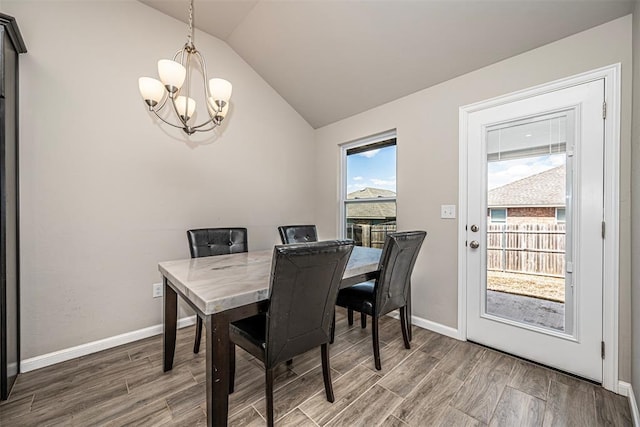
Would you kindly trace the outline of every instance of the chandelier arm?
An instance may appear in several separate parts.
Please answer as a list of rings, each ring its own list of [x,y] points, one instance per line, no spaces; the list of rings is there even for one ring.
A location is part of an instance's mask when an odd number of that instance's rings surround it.
[[[208,123],[215,120],[215,115],[212,109],[215,109],[215,113],[219,113],[223,110],[216,105],[210,105],[209,100],[211,96],[207,79],[208,79],[208,75],[206,66],[206,62],[202,56],[199,51],[195,50],[194,55],[197,59],[202,69],[203,75],[203,83],[205,94],[205,103],[207,106],[207,111],[211,120],[207,121]],[[198,128],[203,126],[207,123],[202,123],[204,124],[195,127]]]
[[[216,119],[212,118],[211,119],[196,126],[193,126],[192,129],[197,130],[199,130],[204,126],[208,124],[213,123],[215,124],[215,120]],[[214,127],[218,126],[217,123]]]
[[[151,107],[152,110],[153,108],[153,111],[159,111],[163,109],[166,104],[166,103],[169,98],[168,92],[167,94],[166,91],[162,101],[162,103],[158,106],[157,104],[155,107]]]
[[[194,51],[194,55],[197,59],[201,66],[203,74],[203,84],[207,101],[207,103],[210,96],[211,96],[208,85],[207,78],[208,80],[208,75],[207,71],[206,62],[203,57],[197,49]]]
[[[221,125],[217,124],[215,123],[217,122],[213,122],[213,125],[209,128],[205,129],[201,129],[191,128],[196,132],[205,132],[210,131],[214,129],[219,126]]]
[[[200,65],[202,69],[203,77],[203,83],[205,94],[205,104],[208,105],[209,103],[210,94],[207,82],[208,74],[207,75],[206,63],[204,59],[198,50],[193,45],[193,50],[187,53],[194,56]],[[211,130],[220,125],[216,123],[215,116],[209,108],[206,108],[209,115],[210,119],[198,125],[192,126],[191,129],[195,131],[206,131]],[[222,111],[215,105],[211,107],[214,108],[216,113]],[[204,129],[200,129],[209,124],[213,124],[212,128]],[[188,57],[187,59],[187,63],[191,63]]]
[[[184,128],[185,127],[176,125],[168,121],[159,115],[157,111],[152,109],[151,111],[155,114],[157,118],[158,118],[163,122],[173,127],[184,130]]]
[[[182,87],[186,86],[186,96],[188,100],[190,97],[190,93],[191,61],[191,55],[192,55],[191,51],[187,49],[187,56],[185,65],[186,73],[186,81],[184,86]]]
[[[180,49],[174,54],[173,60],[182,64],[184,63],[184,55],[185,47],[184,47]],[[178,62],[178,58],[179,56],[179,60]]]

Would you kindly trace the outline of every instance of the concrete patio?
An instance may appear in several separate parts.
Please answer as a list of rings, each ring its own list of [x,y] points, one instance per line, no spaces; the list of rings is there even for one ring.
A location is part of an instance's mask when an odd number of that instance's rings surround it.
[[[487,312],[494,315],[534,325],[561,331],[564,331],[564,303],[560,303],[537,298],[518,295],[502,292],[487,290]]]

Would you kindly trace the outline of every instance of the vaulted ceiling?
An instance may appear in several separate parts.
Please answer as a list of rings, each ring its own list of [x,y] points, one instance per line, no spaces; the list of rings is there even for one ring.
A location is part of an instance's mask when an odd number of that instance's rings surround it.
[[[471,71],[631,13],[634,0],[367,0],[363,1],[343,0],[195,0],[195,27],[225,41],[315,128],[323,126]],[[144,4],[185,22],[188,18],[188,0],[139,0]]]

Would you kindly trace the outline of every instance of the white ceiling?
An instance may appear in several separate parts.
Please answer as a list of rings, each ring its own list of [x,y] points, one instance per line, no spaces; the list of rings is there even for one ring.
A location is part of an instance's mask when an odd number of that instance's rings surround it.
[[[633,0],[361,0],[195,0],[195,27],[226,41],[248,63],[315,128],[331,123],[471,71],[633,12]],[[188,0],[139,0],[149,6],[185,22],[188,17]]]

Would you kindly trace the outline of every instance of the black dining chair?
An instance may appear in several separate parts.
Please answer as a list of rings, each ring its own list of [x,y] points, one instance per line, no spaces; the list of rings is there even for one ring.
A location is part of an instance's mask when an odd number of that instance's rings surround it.
[[[273,390],[274,370],[276,366],[312,349],[320,347],[324,382],[326,397],[329,402],[334,402],[329,361],[329,343],[338,289],[353,247],[353,240],[333,240],[315,243],[306,243],[276,246],[273,255],[268,303],[268,307],[265,313],[230,323],[230,392],[234,389],[235,361],[235,345],[239,346],[264,363],[266,382],[267,421],[269,426],[274,425],[273,402]]]
[[[315,225],[288,225],[286,226],[279,226],[278,230],[283,244],[287,244],[307,242],[317,242],[317,230]],[[348,309],[348,321],[349,325],[353,325],[353,310]],[[363,312],[361,315],[361,327],[366,328],[366,316]]]
[[[191,257],[195,258],[245,252],[248,252],[248,245],[247,228],[209,228],[188,230],[187,233]],[[202,333],[203,320],[197,315],[196,334],[193,352],[198,353],[199,351]]]
[[[317,230],[315,225],[289,225],[285,226],[279,226],[278,230],[283,244],[287,244],[307,242],[313,242],[317,241]],[[353,310],[349,309],[348,312],[348,321],[349,325],[353,325]],[[361,327],[366,328],[366,315],[361,313]]]
[[[310,242],[315,242],[318,240],[316,226],[314,225],[288,225],[284,226],[279,226],[278,230],[283,244],[288,244]]]
[[[352,286],[338,291],[337,305],[372,317],[372,337],[375,366],[377,370],[381,370],[378,330],[378,318],[396,309],[400,308],[400,322],[405,348],[410,349],[410,340],[409,329],[411,325],[409,316],[410,296],[410,280],[417,256],[427,233],[423,231],[389,233],[386,237],[379,263],[379,275],[377,279]]]

